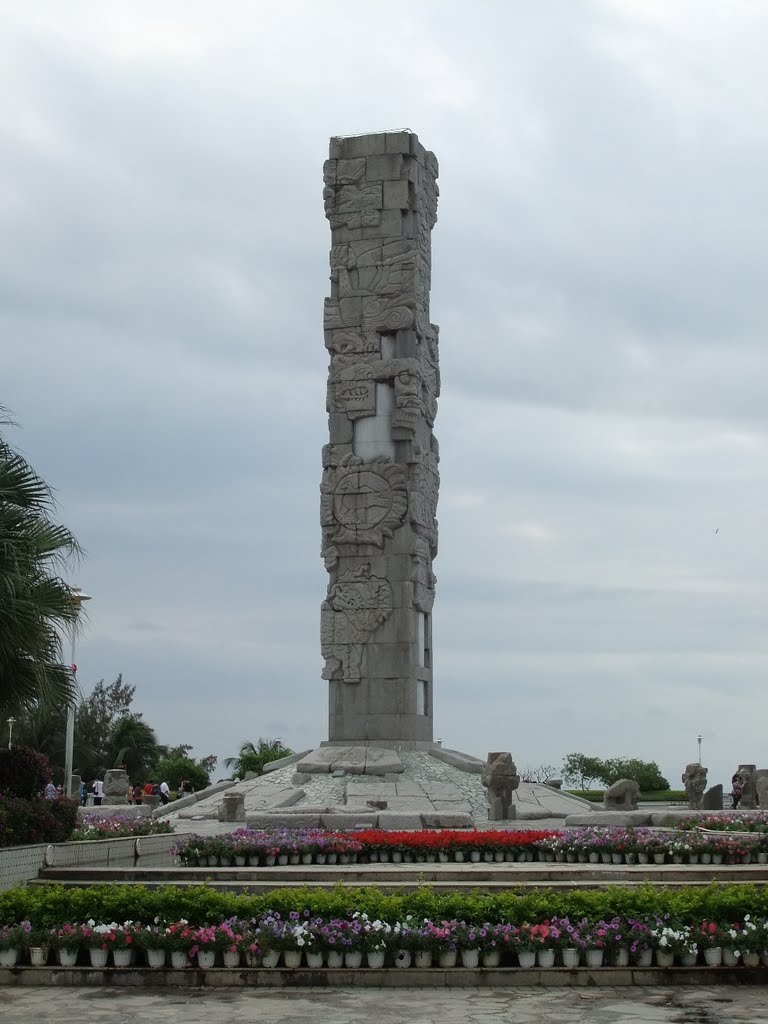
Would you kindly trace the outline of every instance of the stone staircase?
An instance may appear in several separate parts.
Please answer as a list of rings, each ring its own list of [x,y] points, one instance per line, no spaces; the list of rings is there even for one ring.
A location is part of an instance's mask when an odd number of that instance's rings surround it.
[[[31,885],[57,884],[69,887],[83,887],[105,884],[141,884],[150,888],[172,885],[186,886],[204,883],[212,888],[222,891],[259,893],[281,888],[303,887],[332,888],[339,885],[354,887],[373,885],[393,891],[412,891],[426,885],[439,892],[454,891],[525,889],[550,889],[562,891],[613,886],[634,887],[648,883],[673,888],[708,885],[712,882],[768,884],[768,865],[608,865],[526,862],[522,863],[477,863],[355,864],[342,866],[277,866],[268,868],[222,867],[124,866],[101,867],[81,866],[44,868]]]

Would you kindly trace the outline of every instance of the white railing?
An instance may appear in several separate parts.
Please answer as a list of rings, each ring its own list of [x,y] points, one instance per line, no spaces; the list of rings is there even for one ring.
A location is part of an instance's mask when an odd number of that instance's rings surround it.
[[[151,836],[22,846],[0,848],[0,891],[24,884],[38,876],[44,867],[100,867],[133,865],[137,858],[167,853],[177,837],[172,834]]]

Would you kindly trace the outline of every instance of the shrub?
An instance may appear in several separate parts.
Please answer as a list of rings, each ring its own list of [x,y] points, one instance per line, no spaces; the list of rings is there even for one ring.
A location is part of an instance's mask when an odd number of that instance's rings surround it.
[[[0,750],[0,794],[6,794],[15,797],[30,798],[42,795],[47,783],[51,778],[51,771],[48,759],[45,755],[24,746],[18,746],[11,749]]]
[[[40,843],[63,842],[70,838],[77,822],[78,805],[75,801],[64,798],[50,800],[40,797],[28,800],[19,797],[0,796],[0,847]]]

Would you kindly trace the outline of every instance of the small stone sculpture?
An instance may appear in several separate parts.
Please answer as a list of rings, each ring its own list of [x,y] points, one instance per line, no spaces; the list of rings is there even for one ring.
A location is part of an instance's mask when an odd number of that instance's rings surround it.
[[[688,805],[690,809],[698,810],[702,809],[702,802],[707,783],[707,775],[708,769],[697,762],[687,764],[682,776],[682,780],[686,793],[688,801]]]
[[[127,771],[123,769],[112,769],[105,772],[103,791],[103,805],[123,805],[127,803],[128,778]]]
[[[756,803],[755,777],[756,765],[752,764],[743,764],[739,766],[737,774],[741,777],[742,785],[741,799],[738,805],[740,809],[755,809]]]
[[[718,784],[709,788],[705,793],[702,799],[702,810],[724,810],[723,793],[723,788],[722,784]]]
[[[481,776],[482,785],[487,791],[486,796],[489,806],[488,816],[489,820],[513,820],[516,816],[516,810],[512,803],[512,795],[514,790],[518,788],[520,781],[515,764],[510,752],[490,752],[487,757],[486,763]]]
[[[640,789],[638,784],[635,780],[621,779],[616,782],[605,790],[603,798],[603,805],[605,810],[637,810]]]

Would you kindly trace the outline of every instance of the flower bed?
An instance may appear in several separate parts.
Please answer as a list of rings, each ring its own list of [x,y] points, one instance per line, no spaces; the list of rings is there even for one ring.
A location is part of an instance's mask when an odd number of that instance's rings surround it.
[[[756,811],[742,812],[734,811],[731,815],[692,816],[682,820],[679,827],[684,830],[690,830],[703,829],[709,831],[719,831],[739,833],[755,833],[768,834],[768,811]]]
[[[309,909],[280,912],[270,909],[253,918],[230,917],[213,924],[192,923],[184,918],[166,923],[158,918],[149,925],[133,922],[68,921],[46,930],[26,920],[0,927],[0,967],[43,966],[54,960],[62,966],[183,968],[238,967],[262,968],[287,967],[455,967],[606,967],[739,966],[768,966],[768,918],[746,915],[738,920],[687,920],[680,916],[549,917],[538,921],[439,919],[408,916],[372,917],[359,910],[342,916],[313,915]]]
[[[73,841],[83,841],[146,836],[174,833],[174,827],[168,823],[160,821],[149,816],[130,817],[118,814],[106,814],[92,813],[82,817],[77,828],[73,832],[70,838]]]
[[[589,863],[668,864],[768,863],[768,833],[741,834],[682,831],[658,831],[648,828],[613,828],[593,826],[560,831],[524,830],[440,830],[404,831],[363,830],[343,833],[314,829],[237,830],[226,835],[186,836],[174,845],[173,851],[186,866],[270,866],[292,864],[334,864],[392,862],[490,862],[553,861]]]

